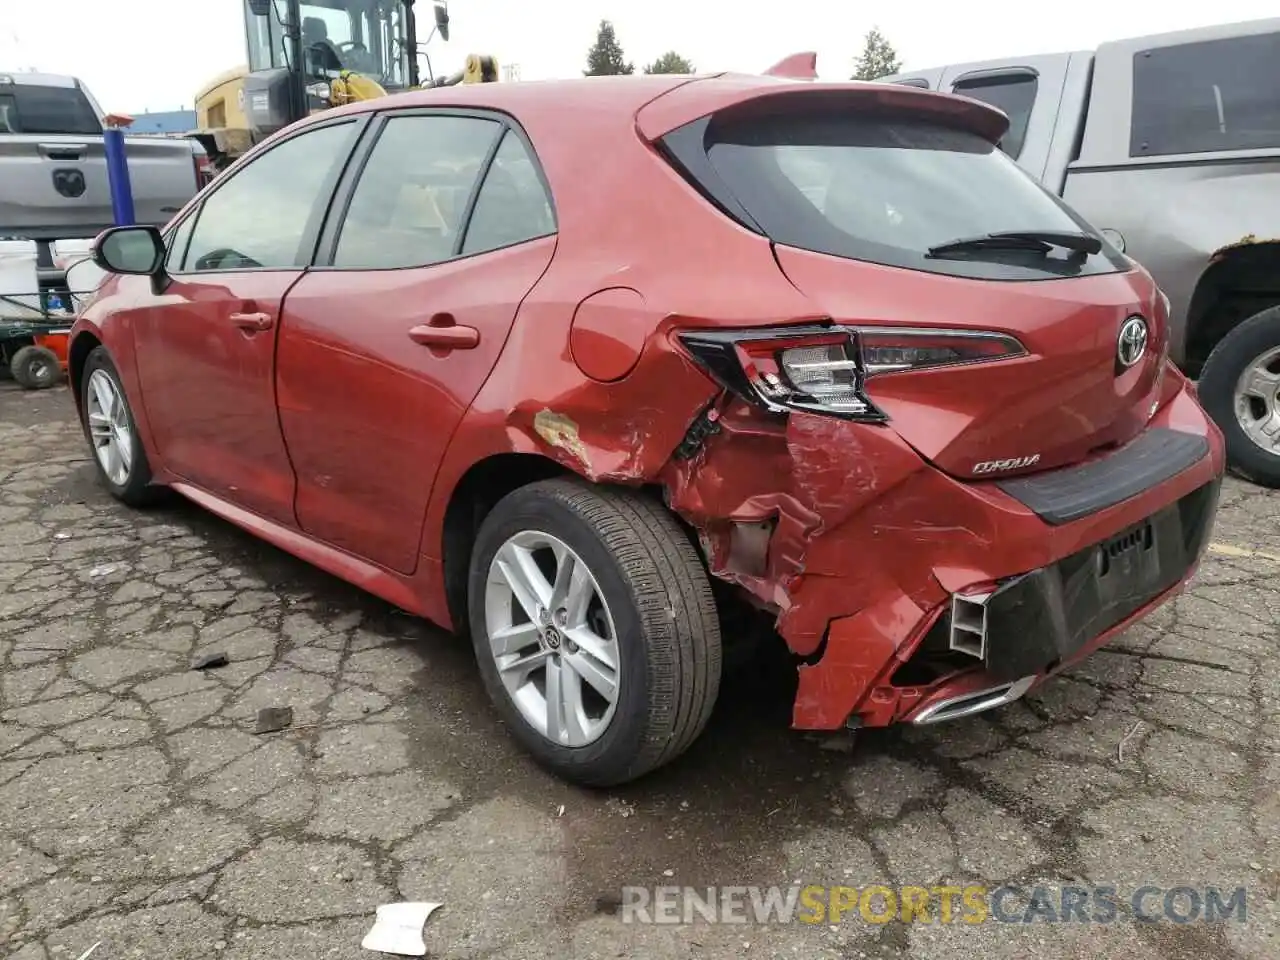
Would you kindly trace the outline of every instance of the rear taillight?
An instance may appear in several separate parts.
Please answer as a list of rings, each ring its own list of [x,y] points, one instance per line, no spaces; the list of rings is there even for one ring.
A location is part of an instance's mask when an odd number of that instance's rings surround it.
[[[196,179],[197,191],[201,190],[215,179],[215,173],[213,165],[207,153],[194,147],[192,153]]]
[[[771,412],[797,410],[822,413],[865,422],[882,422],[887,419],[863,391],[867,377],[940,366],[999,360],[1025,355],[1025,348],[1014,338],[998,333],[939,330],[882,328],[848,328],[830,324],[775,328],[683,331],[678,336],[692,357],[715,379],[748,402]]]
[[[1009,359],[1027,354],[1023,345],[1013,337],[995,332],[917,328],[856,328],[855,332],[861,348],[861,358],[867,376],[934,367]]]

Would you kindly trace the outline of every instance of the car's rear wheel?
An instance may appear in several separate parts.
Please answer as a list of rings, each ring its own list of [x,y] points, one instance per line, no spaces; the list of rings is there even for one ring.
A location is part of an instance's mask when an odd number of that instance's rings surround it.
[[[154,502],[161,492],[151,484],[152,474],[120,377],[106,349],[99,345],[93,349],[86,359],[82,373],[81,404],[83,428],[92,450],[96,469],[101,482],[115,498],[130,506],[141,507]]]
[[[1202,404],[1223,432],[1229,465],[1234,472],[1257,483],[1271,487],[1280,487],[1280,307],[1273,307],[1256,315],[1239,325],[1218,343],[1203,366],[1198,386],[1198,393]]]
[[[15,381],[24,388],[30,390],[46,389],[58,383],[61,377],[61,368],[57,355],[47,347],[35,345],[27,345],[16,351],[11,361],[10,371]]]
[[[541,765],[571,782],[605,787],[635,779],[682,754],[704,729],[718,695],[721,673],[721,637],[708,575],[689,539],[662,505],[635,493],[602,490],[574,480],[549,480],[523,487],[501,500],[483,521],[473,553],[469,581],[469,618],[477,659],[488,693],[517,738]]]

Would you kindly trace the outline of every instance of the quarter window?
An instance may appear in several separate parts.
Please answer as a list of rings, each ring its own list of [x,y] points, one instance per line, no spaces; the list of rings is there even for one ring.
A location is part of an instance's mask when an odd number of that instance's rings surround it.
[[[349,269],[376,269],[424,266],[450,259],[460,250],[467,205],[480,172],[502,127],[497,121],[474,117],[409,115],[391,118],[380,135],[361,174],[342,225],[334,258],[334,266]]]
[[[241,165],[203,202],[183,266],[187,271],[299,268],[310,263],[312,251],[302,249],[309,222],[319,206],[328,203],[330,186],[346,158],[358,128],[355,123],[340,123],[301,133]]]
[[[171,273],[181,271],[198,213],[190,215],[181,223],[171,235],[165,263],[166,270]]]
[[[1130,156],[1141,157],[1280,147],[1280,32],[1164,47],[1137,53],[1133,62],[1133,90]]]
[[[508,130],[484,179],[467,230],[462,253],[471,254],[497,249],[554,233],[555,223],[552,207],[534,161],[521,139],[515,132]]]
[[[1016,160],[1022,151],[1036,97],[1038,85],[1037,78],[1032,74],[1020,73],[959,80],[953,86],[954,93],[984,102],[999,109],[1009,117],[1010,122],[1009,129],[999,145],[1008,156]]]

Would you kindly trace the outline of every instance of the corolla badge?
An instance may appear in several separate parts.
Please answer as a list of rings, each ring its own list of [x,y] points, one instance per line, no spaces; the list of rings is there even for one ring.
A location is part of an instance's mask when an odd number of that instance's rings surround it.
[[[1145,354],[1148,341],[1148,326],[1146,320],[1137,314],[1127,318],[1120,329],[1117,341],[1117,364],[1119,370],[1125,370],[1137,364]]]
[[[1034,465],[1040,460],[1040,453],[1017,458],[980,462],[971,467],[973,474],[986,474],[1024,468]]]

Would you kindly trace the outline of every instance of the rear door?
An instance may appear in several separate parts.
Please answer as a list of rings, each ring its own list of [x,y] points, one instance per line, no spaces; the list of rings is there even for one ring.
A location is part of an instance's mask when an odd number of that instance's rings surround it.
[[[345,213],[325,229],[315,267],[288,293],[281,319],[277,374],[281,426],[297,476],[296,516],[305,532],[389,569],[409,574],[416,569],[422,524],[438,465],[456,426],[494,366],[523,299],[549,265],[555,246],[555,212],[530,143],[508,119],[494,115],[440,111],[397,111],[381,116],[366,158],[354,164],[334,206]]]

